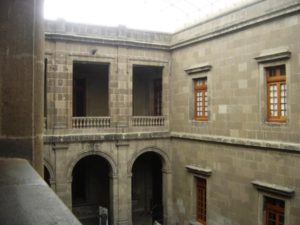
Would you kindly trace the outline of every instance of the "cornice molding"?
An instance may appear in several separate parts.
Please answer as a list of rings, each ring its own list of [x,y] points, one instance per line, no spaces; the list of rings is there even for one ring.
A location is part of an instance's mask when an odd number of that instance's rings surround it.
[[[292,152],[298,154],[300,154],[300,144],[296,143],[284,142],[277,141],[263,140],[254,139],[238,138],[229,137],[225,136],[211,135],[205,135],[189,133],[175,132],[171,132],[171,138],[176,139],[190,140],[207,142],[224,144],[231,145],[260,148],[265,149],[276,151],[288,152]]]
[[[252,184],[257,190],[272,194],[281,196],[286,197],[291,197],[294,195],[295,191],[295,189],[290,188],[274,184],[272,184],[256,180],[251,182]]]
[[[131,47],[144,48],[162,50],[168,51],[170,49],[169,44],[152,43],[146,42],[137,41],[122,39],[117,39],[119,38],[114,39],[86,36],[82,35],[78,35],[59,33],[55,33],[45,32],[45,39],[51,41],[51,40],[58,41],[75,42],[79,43],[94,44],[98,44],[109,45],[118,46]]]
[[[263,52],[258,56],[254,58],[258,63],[264,63],[281,60],[285,59],[289,59],[291,56],[291,52],[287,49],[271,49],[273,50],[268,50]]]
[[[291,14],[296,13],[300,11],[300,3],[298,2],[286,7],[272,11],[268,13],[246,20],[242,21],[238,21],[233,24],[228,25],[210,32],[208,32],[198,35],[195,37],[173,43],[156,43],[146,42],[134,40],[129,40],[125,37],[121,38],[107,38],[90,36],[82,35],[69,34],[50,32],[45,32],[45,39],[48,40],[84,43],[95,44],[100,44],[117,46],[132,47],[154,49],[168,51],[174,50],[198,43],[234,32],[240,31],[240,30],[263,23]],[[200,26],[206,23],[202,23]]]
[[[202,168],[195,165],[187,165],[184,167],[188,170],[187,171],[193,174],[200,175],[206,177],[207,177],[211,176],[212,172],[212,170],[208,168]]]
[[[206,63],[202,64],[194,65],[186,69],[185,70],[185,71],[188,75],[192,75],[198,73],[210,71],[212,67],[209,63]]]
[[[263,15],[259,16],[243,21],[239,21],[231,25],[224,26],[223,28],[217,29],[211,32],[206,33],[196,36],[198,37],[191,38],[172,44],[170,48],[171,50],[175,50],[184,47],[201,42],[221,36],[244,29],[248,28],[248,27],[263,23],[284,16],[295,13],[300,11],[300,3],[296,3],[288,6],[284,8],[279,9]]]

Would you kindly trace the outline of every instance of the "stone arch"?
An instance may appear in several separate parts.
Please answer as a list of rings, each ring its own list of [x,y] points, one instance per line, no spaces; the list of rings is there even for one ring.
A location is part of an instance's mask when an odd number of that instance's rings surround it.
[[[162,161],[162,168],[164,172],[166,172],[170,173],[171,169],[171,165],[169,157],[164,151],[156,147],[150,146],[152,147],[147,147],[135,153],[132,157],[128,164],[128,166],[127,171],[129,175],[132,173],[132,168],[134,163],[138,158],[140,156],[145,153],[149,152],[153,152],[159,155]]]
[[[117,174],[117,167],[115,162],[111,156],[103,152],[94,152],[88,151],[90,152],[85,152],[80,154],[73,158],[67,168],[67,179],[68,181],[72,181],[72,173],[74,168],[79,161],[84,158],[88,156],[93,156],[93,155],[102,157],[103,158],[108,162],[110,166],[112,171],[111,172],[112,177],[115,177]]]
[[[49,162],[45,159],[43,161],[44,166],[46,167],[50,175],[50,180],[51,182],[55,182],[55,174],[53,168]]]
[[[155,196],[160,196],[157,204],[161,206],[161,210],[156,211],[162,216],[156,219],[160,218],[164,224],[167,224],[168,217],[171,206],[168,203],[168,199],[172,197],[170,186],[171,188],[171,165],[170,158],[166,152],[154,146],[149,146],[134,153],[131,159],[128,163],[127,171],[128,173],[128,184],[130,197],[129,198],[128,204],[132,206],[132,209],[129,216],[131,224],[135,224],[139,220],[136,213],[134,216],[133,207],[133,203],[132,199],[134,190],[132,184],[134,177],[135,171],[133,171],[135,162],[139,160],[142,155],[149,153],[154,153],[159,159],[161,164],[160,169],[161,167],[161,182],[160,184],[161,192],[156,192]],[[143,214],[145,220],[149,220],[149,215]],[[156,217],[151,214],[152,220]],[[150,209],[145,208],[146,212]],[[154,190],[152,188],[151,192]],[[147,200],[149,204],[149,199]],[[149,205],[148,203],[144,205]]]

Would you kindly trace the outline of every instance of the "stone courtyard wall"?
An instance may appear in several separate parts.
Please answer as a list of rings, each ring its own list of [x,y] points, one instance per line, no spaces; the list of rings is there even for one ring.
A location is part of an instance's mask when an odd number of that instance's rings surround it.
[[[71,207],[71,193],[72,169],[81,157],[89,155],[100,155],[109,161],[112,167],[113,214],[114,224],[131,224],[131,173],[130,168],[139,154],[149,151],[155,152],[160,155],[164,163],[163,172],[164,209],[165,225],[181,225],[196,224],[195,177],[201,177],[207,179],[207,225],[263,225],[263,196],[271,196],[285,200],[286,225],[298,225],[300,221],[299,213],[300,209],[299,143],[300,109],[298,101],[300,78],[300,15],[300,1],[288,0],[283,2],[274,0],[259,0],[251,5],[172,34],[132,30],[124,27],[111,28],[51,21],[46,22],[46,35],[45,56],[48,60],[47,111],[47,128],[44,135],[46,165],[52,169],[52,186],[67,205]],[[111,119],[110,127],[94,129],[74,129],[72,122],[72,85],[73,61],[109,63],[109,115]],[[132,126],[132,83],[133,65],[154,66],[163,66],[163,114],[166,118],[165,126]],[[284,123],[269,123],[266,118],[266,92],[265,67],[285,64],[286,70],[288,97],[288,120]],[[208,121],[194,121],[193,79],[207,76],[208,94]],[[263,184],[263,190],[257,188],[257,184]]]

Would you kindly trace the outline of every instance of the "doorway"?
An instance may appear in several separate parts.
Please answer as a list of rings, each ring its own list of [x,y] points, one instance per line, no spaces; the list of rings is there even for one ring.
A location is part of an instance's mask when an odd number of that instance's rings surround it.
[[[152,225],[156,221],[162,224],[163,220],[162,181],[162,164],[161,157],[156,153],[152,152],[148,152],[143,154],[137,158],[133,165],[132,172],[132,217],[133,225],[138,225],[142,224],[147,225]]]
[[[73,212],[81,222],[84,225],[99,225],[99,206],[108,210],[108,221],[110,222],[111,218],[110,218],[109,214],[111,214],[110,183],[110,179],[109,175],[111,172],[111,167],[108,161],[102,157],[97,155],[91,155],[83,158],[76,164],[73,170],[72,177],[73,175],[72,184],[72,208]]]

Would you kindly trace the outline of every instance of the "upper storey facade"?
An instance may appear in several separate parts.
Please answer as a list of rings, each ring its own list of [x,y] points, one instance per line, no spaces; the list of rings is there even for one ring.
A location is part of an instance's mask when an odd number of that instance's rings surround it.
[[[277,142],[290,142],[299,143],[300,112],[298,106],[300,74],[300,49],[299,42],[300,34],[299,30],[300,20],[300,1],[257,1],[257,3],[228,14],[212,19],[195,26],[174,34],[171,43],[172,57],[171,102],[171,131],[178,136],[188,133],[198,134],[200,139],[210,140],[211,136],[218,136],[225,137],[224,142],[250,144],[241,139],[273,141],[268,143],[270,147]],[[199,92],[197,83],[205,80],[205,91]],[[199,118],[203,113],[205,117],[204,121]],[[260,145],[257,141],[251,144]]]
[[[45,69],[47,84],[45,99],[46,104],[45,113],[47,130],[54,130],[58,132],[68,133],[93,132],[108,133],[142,131],[167,131],[169,118],[169,88],[170,58],[169,45],[171,37],[169,34],[131,30],[121,27],[115,28],[66,23],[61,21],[53,22],[47,21],[46,26],[46,40],[45,51],[46,65]]]
[[[199,139],[210,140],[211,136],[221,136],[229,142],[239,142],[245,139],[290,142],[299,143],[300,110],[297,101],[299,77],[299,22],[300,1],[290,0],[284,2],[272,0],[258,0],[245,7],[211,19],[173,34],[133,30],[122,27],[112,28],[68,23],[61,21],[46,21],[46,41],[45,50],[47,79],[46,114],[48,130],[53,130],[59,134],[60,132],[81,133],[83,128],[95,132],[171,131],[172,136],[180,137],[185,134],[197,134]],[[225,137],[237,138],[233,141]],[[259,146],[263,143],[255,143]]]

